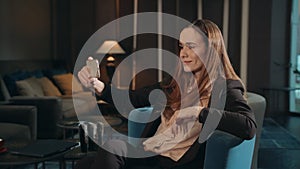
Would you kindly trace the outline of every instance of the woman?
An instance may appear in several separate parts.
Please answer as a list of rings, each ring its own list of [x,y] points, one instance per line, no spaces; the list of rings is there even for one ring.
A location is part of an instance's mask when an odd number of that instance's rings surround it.
[[[107,169],[112,169],[129,168],[139,163],[156,168],[202,168],[205,153],[205,143],[200,144],[197,140],[208,115],[212,109],[223,115],[218,125],[217,129],[230,133],[244,139],[250,139],[255,136],[256,126],[254,116],[244,97],[245,89],[240,79],[236,74],[231,64],[225,47],[223,38],[219,29],[214,23],[208,20],[197,20],[190,26],[182,30],[180,35],[179,46],[180,50],[179,57],[180,61],[173,77],[158,84],[134,91],[130,92],[131,101],[134,106],[138,107],[149,106],[148,95],[154,89],[160,89],[165,93],[167,100],[165,107],[158,104],[154,105],[154,109],[162,111],[161,116],[154,121],[147,124],[142,135],[146,140],[141,143],[146,152],[153,152],[157,156],[139,159],[126,157],[127,152],[130,148],[129,144],[123,142],[117,141],[110,142],[108,146],[111,151],[109,152],[101,150],[96,157],[83,159],[77,163],[77,168],[96,168],[101,166]],[[112,101],[109,87],[97,79],[93,78],[89,78],[89,71],[87,67],[83,67],[78,74],[81,83],[87,87],[93,86],[98,95],[110,102]],[[212,98],[215,91],[220,92],[218,95],[225,97],[223,106],[214,105]],[[226,91],[214,89],[219,88],[218,84],[226,84]]]

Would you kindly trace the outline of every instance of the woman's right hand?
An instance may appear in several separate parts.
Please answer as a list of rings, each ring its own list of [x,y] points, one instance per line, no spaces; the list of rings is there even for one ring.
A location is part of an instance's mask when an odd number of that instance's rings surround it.
[[[101,94],[105,86],[104,83],[96,78],[92,78],[90,74],[90,72],[87,66],[84,66],[78,73],[78,77],[82,85],[88,88],[92,87],[94,88],[96,93],[99,95]],[[93,58],[91,57],[89,57],[88,60],[93,60]]]

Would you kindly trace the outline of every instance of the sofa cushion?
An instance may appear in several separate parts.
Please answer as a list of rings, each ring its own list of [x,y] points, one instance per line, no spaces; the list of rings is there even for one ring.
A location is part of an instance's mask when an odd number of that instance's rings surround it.
[[[3,79],[7,88],[9,92],[10,96],[15,96],[19,95],[18,90],[16,83],[16,81],[18,81],[26,79],[32,77],[38,78],[47,77],[52,81],[53,81],[52,76],[54,75],[66,73],[66,70],[64,69],[49,69],[45,70],[40,70],[28,71],[18,70],[12,73],[7,74],[3,76]]]
[[[23,96],[44,96],[43,88],[42,87],[40,83],[35,77],[32,77],[24,80],[16,81],[16,84],[18,89],[18,93]]]
[[[12,73],[11,73],[4,76],[3,79],[9,92],[11,96],[15,96],[18,95],[18,90],[16,85],[16,81],[23,80],[30,77],[31,76],[27,73],[29,72],[23,71],[17,71]]]
[[[46,77],[41,77],[43,78],[39,78],[38,80],[41,85],[45,96],[60,96],[62,95],[58,88]]]
[[[62,92],[63,90],[63,94],[67,95],[71,95],[72,93],[82,92],[83,90],[82,86],[81,85],[78,81],[72,74],[73,73],[69,73],[65,74],[57,75],[53,76],[53,78],[60,89]],[[72,91],[73,88],[73,92]]]

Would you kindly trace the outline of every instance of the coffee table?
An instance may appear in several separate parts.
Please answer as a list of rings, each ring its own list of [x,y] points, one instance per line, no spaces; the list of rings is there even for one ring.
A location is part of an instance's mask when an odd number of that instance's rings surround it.
[[[8,141],[10,140],[6,141],[5,146],[8,150],[9,151],[0,154],[0,168],[4,167],[8,167],[12,168],[15,166],[25,165],[34,164],[35,169],[39,168],[37,167],[38,163],[42,163],[43,164],[42,167],[45,168],[44,162],[46,161],[53,160],[58,160],[60,165],[60,169],[65,169],[64,155],[70,151],[71,151],[71,149],[51,155],[44,157],[35,157],[20,155],[15,155],[10,153],[10,149],[14,149],[23,147],[30,143],[29,141]]]

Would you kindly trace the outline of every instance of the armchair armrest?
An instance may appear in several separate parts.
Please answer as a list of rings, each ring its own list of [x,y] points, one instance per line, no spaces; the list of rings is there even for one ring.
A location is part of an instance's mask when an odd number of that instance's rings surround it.
[[[36,97],[18,96],[17,96],[10,98],[11,104],[16,105],[29,105],[36,106],[37,108],[37,138],[55,138],[59,137],[59,130],[56,125],[59,120],[62,119],[62,103],[60,98],[58,97]]]
[[[250,140],[244,140],[228,133],[220,131],[215,131],[212,135],[207,141],[206,148],[205,160],[204,165],[204,169],[242,169],[240,168],[247,169],[251,168],[252,159],[256,137],[255,137]]]
[[[1,105],[0,108],[0,122],[15,123],[29,126],[30,129],[31,139],[34,140],[36,139],[37,129],[37,110],[35,106],[23,106],[5,105]]]
[[[142,121],[146,121],[145,119],[149,118],[152,112],[153,108],[154,107],[145,107],[141,108],[138,108],[133,110],[129,113],[128,120],[128,142],[133,145],[135,146],[137,145],[139,141],[138,139],[141,135],[146,125],[146,123],[141,123]]]

